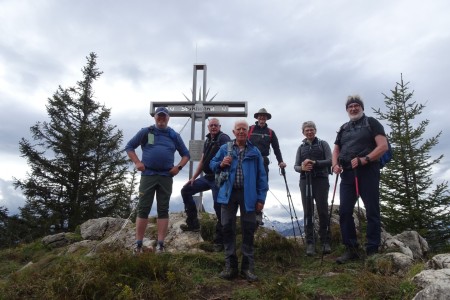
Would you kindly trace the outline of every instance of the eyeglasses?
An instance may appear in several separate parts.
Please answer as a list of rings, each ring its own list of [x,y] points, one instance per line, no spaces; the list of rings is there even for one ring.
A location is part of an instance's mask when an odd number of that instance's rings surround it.
[[[360,106],[360,104],[355,104],[357,103],[349,105],[348,104],[347,109],[359,108]]]
[[[218,124],[210,124],[207,126],[212,127],[220,127],[220,125]]]

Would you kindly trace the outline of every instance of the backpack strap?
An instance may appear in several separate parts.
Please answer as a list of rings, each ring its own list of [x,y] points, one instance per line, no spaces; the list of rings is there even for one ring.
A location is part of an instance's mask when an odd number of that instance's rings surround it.
[[[254,130],[255,125],[251,125],[249,129],[248,136],[249,139],[252,134]]]
[[[142,136],[140,144],[142,148],[143,147],[148,143],[148,135],[150,134],[154,134],[155,126],[156,125],[152,125],[147,128],[148,130],[148,132]],[[173,141],[176,147],[178,144],[178,138],[176,133],[173,129],[169,128],[169,135],[170,137]]]
[[[252,134],[254,130],[255,126],[256,125],[251,125],[249,129],[248,136],[249,139]],[[272,136],[273,132],[269,127],[268,129],[269,133],[269,138],[271,142],[272,140]]]

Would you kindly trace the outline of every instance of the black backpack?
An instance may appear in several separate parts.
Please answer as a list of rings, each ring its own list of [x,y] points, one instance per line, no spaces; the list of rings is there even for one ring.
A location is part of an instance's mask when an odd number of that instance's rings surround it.
[[[220,140],[223,135],[229,136],[228,135],[222,132],[221,132],[212,143],[212,144],[210,147],[210,149],[206,156],[204,156],[203,161],[203,171],[205,174],[209,174],[213,173],[211,169],[209,168],[209,164],[211,160],[216,154],[221,146],[220,144]]]
[[[393,157],[392,147],[390,143],[388,138],[386,136],[388,146],[388,150],[379,158],[380,168],[382,168],[389,162],[390,162]],[[372,129],[370,125],[369,118],[372,118],[367,116],[364,118],[364,122],[363,126],[368,127],[370,132],[372,132]],[[341,130],[345,129],[349,126],[349,122],[346,122],[341,128]]]
[[[324,153],[324,157],[325,159],[324,147],[322,143],[322,140],[318,138],[317,137],[319,147],[321,147],[322,151]],[[300,147],[307,146],[309,146],[309,144],[305,142],[303,142]],[[332,174],[332,170],[331,166],[326,169],[328,169],[328,173],[331,174]]]

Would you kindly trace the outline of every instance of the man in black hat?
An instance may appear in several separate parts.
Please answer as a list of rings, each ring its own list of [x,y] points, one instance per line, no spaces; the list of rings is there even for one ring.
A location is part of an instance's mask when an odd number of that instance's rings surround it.
[[[248,134],[248,137],[252,144],[256,146],[262,154],[264,161],[264,166],[268,180],[269,166],[270,160],[269,158],[270,152],[271,145],[278,163],[278,166],[285,169],[286,165],[283,161],[282,155],[280,149],[278,139],[274,131],[270,128],[268,126],[266,122],[271,119],[271,114],[267,112],[266,108],[262,108],[253,115],[256,120],[255,125],[250,126]],[[257,220],[259,225],[263,225],[262,218],[262,212],[257,215]]]
[[[336,259],[337,263],[341,264],[358,258],[358,244],[353,213],[354,207],[360,195],[366,209],[367,223],[366,238],[367,242],[365,246],[367,256],[377,253],[381,239],[380,205],[379,196],[380,167],[379,158],[389,149],[383,125],[377,120],[364,114],[364,103],[358,95],[348,96],[346,103],[346,108],[350,121],[342,125],[337,135],[332,156],[333,173],[340,174],[341,179],[340,188],[340,206],[339,211],[342,240],[347,249],[345,253]]]
[[[148,218],[154,199],[156,192],[157,210],[158,217],[157,222],[158,240],[156,248],[156,252],[164,252],[164,240],[167,233],[169,221],[169,202],[172,191],[173,179],[189,161],[190,157],[189,152],[179,134],[168,126],[169,118],[169,111],[164,107],[160,107],[156,109],[154,117],[155,125],[143,128],[126,144],[125,151],[137,170],[141,171],[141,176],[139,188],[139,200],[137,209],[136,226],[136,238],[135,253],[141,253],[143,246],[143,239],[148,222]],[[174,164],[174,154],[176,150],[182,158],[177,165]],[[141,145],[142,153],[142,159],[140,160],[134,150]]]

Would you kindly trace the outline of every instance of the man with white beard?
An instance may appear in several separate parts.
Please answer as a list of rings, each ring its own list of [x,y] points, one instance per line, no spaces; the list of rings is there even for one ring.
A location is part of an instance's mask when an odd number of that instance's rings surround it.
[[[364,114],[364,104],[359,95],[351,95],[346,102],[346,108],[350,121],[341,126],[336,138],[332,158],[332,169],[335,174],[340,174],[341,179],[340,188],[340,226],[343,243],[347,248],[345,253],[335,260],[340,264],[359,258],[358,251],[359,244],[357,240],[355,224],[353,217],[353,210],[360,195],[366,209],[367,223],[365,252],[369,256],[378,252],[381,238],[380,204],[379,197],[380,166],[379,159],[389,148],[382,124],[377,120]]]

